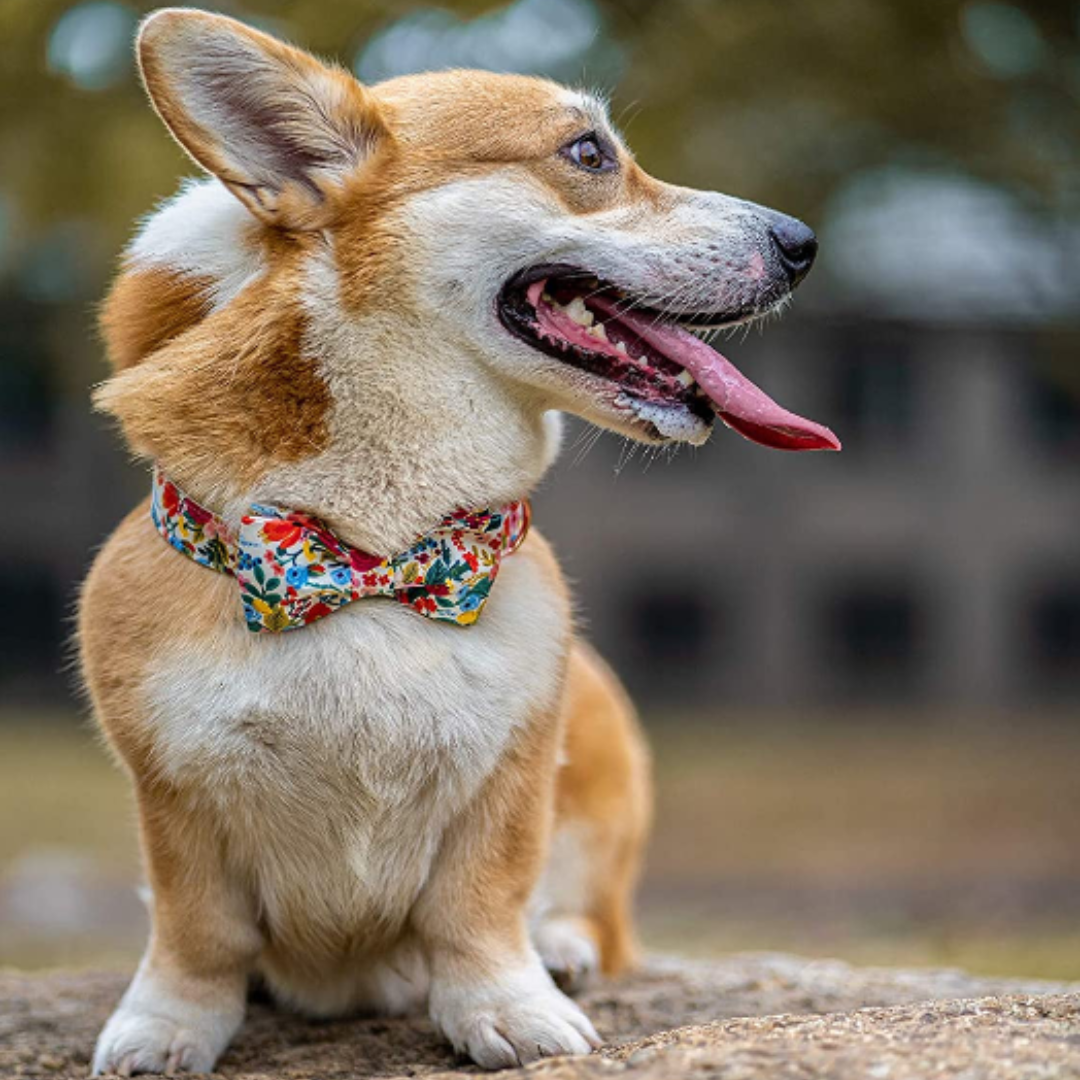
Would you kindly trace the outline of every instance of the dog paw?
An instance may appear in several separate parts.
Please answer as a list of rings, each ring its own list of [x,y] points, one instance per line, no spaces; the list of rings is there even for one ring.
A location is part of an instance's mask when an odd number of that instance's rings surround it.
[[[599,967],[599,953],[596,943],[578,919],[554,917],[542,920],[536,927],[533,934],[534,944],[546,968],[560,989],[568,993],[576,993],[589,984]]]
[[[108,1022],[100,1035],[93,1060],[92,1075],[114,1074],[126,1077],[141,1073],[206,1073],[211,1071],[233,1032],[223,1031],[220,1023],[211,1018],[200,1024],[198,1016],[188,1015],[181,1019],[120,1007]]]
[[[460,1054],[464,1053],[484,1069],[499,1069],[524,1065],[544,1057],[572,1054],[588,1054],[602,1043],[591,1023],[578,1006],[557,989],[538,964],[525,980],[515,979],[470,989],[462,987],[442,988],[432,999],[432,1018]]]

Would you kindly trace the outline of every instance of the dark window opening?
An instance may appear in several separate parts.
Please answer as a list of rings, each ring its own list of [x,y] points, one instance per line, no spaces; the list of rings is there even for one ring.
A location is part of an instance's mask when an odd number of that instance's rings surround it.
[[[9,299],[0,301],[0,428],[0,446],[11,448],[40,447],[48,440],[52,419],[52,406],[55,396],[48,359],[47,323],[41,308]]]
[[[902,694],[914,689],[920,673],[922,645],[926,631],[922,603],[911,583],[896,579],[845,584],[824,601],[822,621],[831,668],[837,688],[842,693]]]
[[[843,433],[846,448],[901,448],[909,444],[914,426],[915,384],[914,362],[910,342],[902,335],[884,333],[873,338],[853,333],[839,338],[837,351],[835,428]]]
[[[714,597],[707,597],[696,591],[664,591],[631,591],[626,600],[627,661],[624,673],[635,691],[647,696],[663,694],[669,701],[672,697],[690,701],[699,698],[703,683],[714,671],[718,656],[720,611]]]
[[[1042,681],[1050,683],[1049,690],[1066,684],[1080,688],[1080,579],[1066,582],[1058,582],[1035,592],[1028,604],[1028,619],[1029,660],[1034,675]]]
[[[1041,450],[1056,457],[1080,459],[1080,381],[1063,371],[1056,377],[1031,366],[1027,371],[1027,400],[1032,436]]]
[[[68,687],[61,670],[63,643],[67,627],[57,582],[47,567],[21,566],[0,573],[0,593],[11,616],[0,630],[0,696],[7,700],[63,696]]]

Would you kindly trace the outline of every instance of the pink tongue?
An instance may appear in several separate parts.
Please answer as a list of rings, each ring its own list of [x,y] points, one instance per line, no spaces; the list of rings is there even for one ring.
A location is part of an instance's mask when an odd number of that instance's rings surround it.
[[[600,295],[589,298],[589,305],[614,318],[667,358],[687,369],[708,397],[716,413],[725,424],[751,441],[774,448],[793,451],[812,450],[841,450],[841,442],[827,427],[801,417],[781,407],[740,372],[726,358],[688,331],[678,326],[657,324],[655,318],[632,311],[619,311],[616,303]]]

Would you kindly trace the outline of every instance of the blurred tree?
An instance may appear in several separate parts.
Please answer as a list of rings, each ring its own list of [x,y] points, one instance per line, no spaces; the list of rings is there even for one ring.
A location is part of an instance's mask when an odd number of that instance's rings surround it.
[[[623,69],[612,107],[646,167],[675,181],[732,191],[815,220],[838,185],[859,170],[903,162],[964,171],[1007,188],[1037,210],[1055,214],[1080,213],[1080,46],[1075,5],[1046,1],[1014,5],[993,0],[838,0],[816,5],[783,0],[600,0],[594,5],[603,35],[622,49]],[[129,53],[136,20],[154,4],[59,0],[1,0],[0,5],[0,268],[25,274],[27,252],[47,242],[86,268],[68,275],[66,296],[92,295],[133,219],[175,189],[177,176],[193,171],[143,101]],[[380,28],[425,6],[413,0],[254,0],[204,5],[254,21],[316,51],[351,63],[365,40]],[[506,6],[478,0],[453,3],[453,16],[465,20]],[[586,54],[580,74],[587,84],[596,71]]]

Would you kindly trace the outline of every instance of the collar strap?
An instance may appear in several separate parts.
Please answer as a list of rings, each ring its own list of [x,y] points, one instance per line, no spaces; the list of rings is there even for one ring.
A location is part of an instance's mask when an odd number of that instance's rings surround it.
[[[177,550],[203,565],[237,578],[247,626],[252,632],[281,632],[305,626],[351,602],[366,597],[391,597],[430,618],[466,626],[476,621],[487,600],[503,557],[518,550],[528,531],[531,512],[527,500],[512,502],[499,510],[454,511],[402,553],[388,557],[370,554],[342,542],[320,520],[299,512],[286,512],[271,506],[253,505],[234,532],[220,516],[201,507],[154,467],[151,517],[158,532]]]

